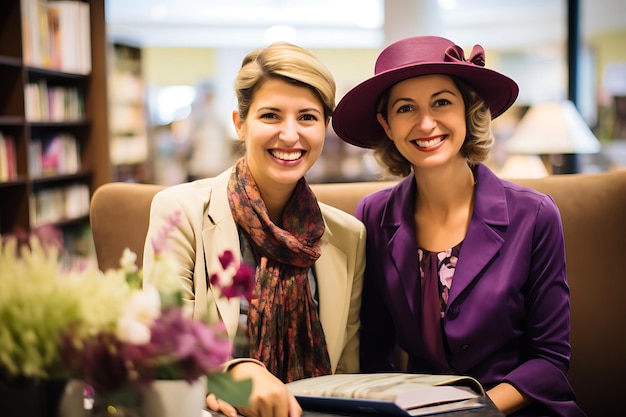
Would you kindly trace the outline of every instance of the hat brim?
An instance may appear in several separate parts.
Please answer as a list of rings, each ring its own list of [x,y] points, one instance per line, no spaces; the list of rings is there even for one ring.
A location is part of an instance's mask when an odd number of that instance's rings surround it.
[[[423,64],[398,68],[378,74],[362,82],[349,91],[339,102],[333,114],[332,125],[335,132],[342,140],[359,147],[366,148],[375,148],[379,142],[386,139],[385,133],[376,117],[376,103],[381,94],[389,87],[401,81],[414,77],[423,75],[440,74],[457,76],[463,80],[475,90],[487,104],[491,112],[492,119],[500,115],[516,101],[519,91],[518,85],[513,80],[506,76],[490,69],[468,63],[439,63]]]

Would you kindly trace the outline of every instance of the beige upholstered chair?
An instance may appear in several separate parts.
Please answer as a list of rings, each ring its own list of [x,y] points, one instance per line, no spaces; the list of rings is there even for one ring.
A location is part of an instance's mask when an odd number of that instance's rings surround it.
[[[619,398],[626,373],[626,332],[623,327],[626,316],[626,274],[623,262],[626,256],[626,170],[607,173],[552,176],[547,178],[515,181],[551,195],[559,207],[562,217],[566,246],[568,277],[571,289],[572,357],[569,378],[577,393],[580,404],[591,417],[621,415],[623,411]],[[101,269],[117,267],[123,248],[128,247],[138,254],[138,265],[141,265],[144,242],[148,224],[149,207],[153,196],[163,186],[117,183],[110,183],[99,188],[92,198],[91,219],[98,261]],[[391,183],[369,182],[361,183],[315,184],[313,188],[319,200],[353,214],[360,197]]]
[[[119,260],[126,246],[137,254],[137,265],[142,266],[143,249],[149,221],[149,211],[153,196],[164,187],[159,185],[153,185],[132,183],[112,182],[103,185],[96,190],[92,197],[90,208],[90,222],[94,237],[94,241],[98,265],[101,270],[120,267]]]

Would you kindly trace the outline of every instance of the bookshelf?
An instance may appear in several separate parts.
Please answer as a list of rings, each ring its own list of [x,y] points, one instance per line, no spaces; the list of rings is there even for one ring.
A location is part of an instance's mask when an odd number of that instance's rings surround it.
[[[62,229],[65,237],[75,234],[84,234],[89,225],[88,209],[91,195],[98,186],[111,180],[109,161],[107,95],[106,38],[104,0],[76,1],[3,0],[0,16],[0,133],[4,151],[0,151],[0,162],[10,167],[0,171],[0,218],[0,235],[24,232],[49,224]]]
[[[146,103],[142,70],[142,49],[127,42],[116,41],[109,44],[109,119],[110,127],[109,150],[114,179],[120,181],[147,183],[151,182],[151,168],[149,163],[151,151],[148,138],[148,119],[145,111]]]

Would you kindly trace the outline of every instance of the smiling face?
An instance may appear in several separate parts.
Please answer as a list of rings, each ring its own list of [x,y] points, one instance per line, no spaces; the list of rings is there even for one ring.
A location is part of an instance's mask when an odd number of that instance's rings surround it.
[[[233,119],[239,138],[246,142],[246,157],[249,168],[259,188],[274,187],[288,187],[293,188],[319,158],[323,147],[327,123],[322,102],[311,89],[277,78],[271,78],[263,83],[254,94],[246,120],[241,120],[238,111],[233,112]]]
[[[416,168],[440,167],[452,161],[458,162],[466,160],[460,151],[466,136],[465,106],[462,94],[452,79],[445,75],[427,75],[404,80],[394,85],[391,89],[388,103],[386,120],[379,112],[377,116],[388,137],[392,140],[400,153]]]

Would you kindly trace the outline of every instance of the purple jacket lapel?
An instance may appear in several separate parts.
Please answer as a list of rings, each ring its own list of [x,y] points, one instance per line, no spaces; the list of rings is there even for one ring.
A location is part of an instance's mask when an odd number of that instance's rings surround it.
[[[415,239],[414,228],[415,230],[413,211],[416,188],[413,176],[409,176],[401,181],[390,193],[381,222],[381,228],[388,229],[386,234],[389,238],[387,247],[395,266],[395,271],[388,271],[387,279],[394,280],[402,285],[405,298],[413,317],[417,317],[419,305],[416,301],[420,299],[421,290],[420,285],[419,272],[416,268],[417,246]]]
[[[504,189],[500,180],[489,170],[484,165],[478,164],[476,174],[477,180],[475,194],[475,204],[467,233],[462,246],[454,278],[454,282],[449,297],[448,305],[452,304],[457,296],[462,293],[490,262],[498,252],[504,241],[498,229],[509,226],[508,209]]]
[[[498,229],[509,225],[508,210],[504,190],[501,181],[488,169],[480,163],[477,168],[477,177],[476,192],[481,198],[475,198],[475,205],[467,234],[461,250],[448,305],[465,290],[496,255],[502,245],[503,241]],[[420,295],[419,271],[415,269],[415,259],[417,255],[417,245],[415,241],[413,214],[416,186],[413,176],[409,176],[393,188],[386,203],[380,227],[387,230],[389,239],[387,248],[395,265],[395,271],[388,271],[387,279],[402,285],[405,298],[414,318],[418,306],[416,302]]]

